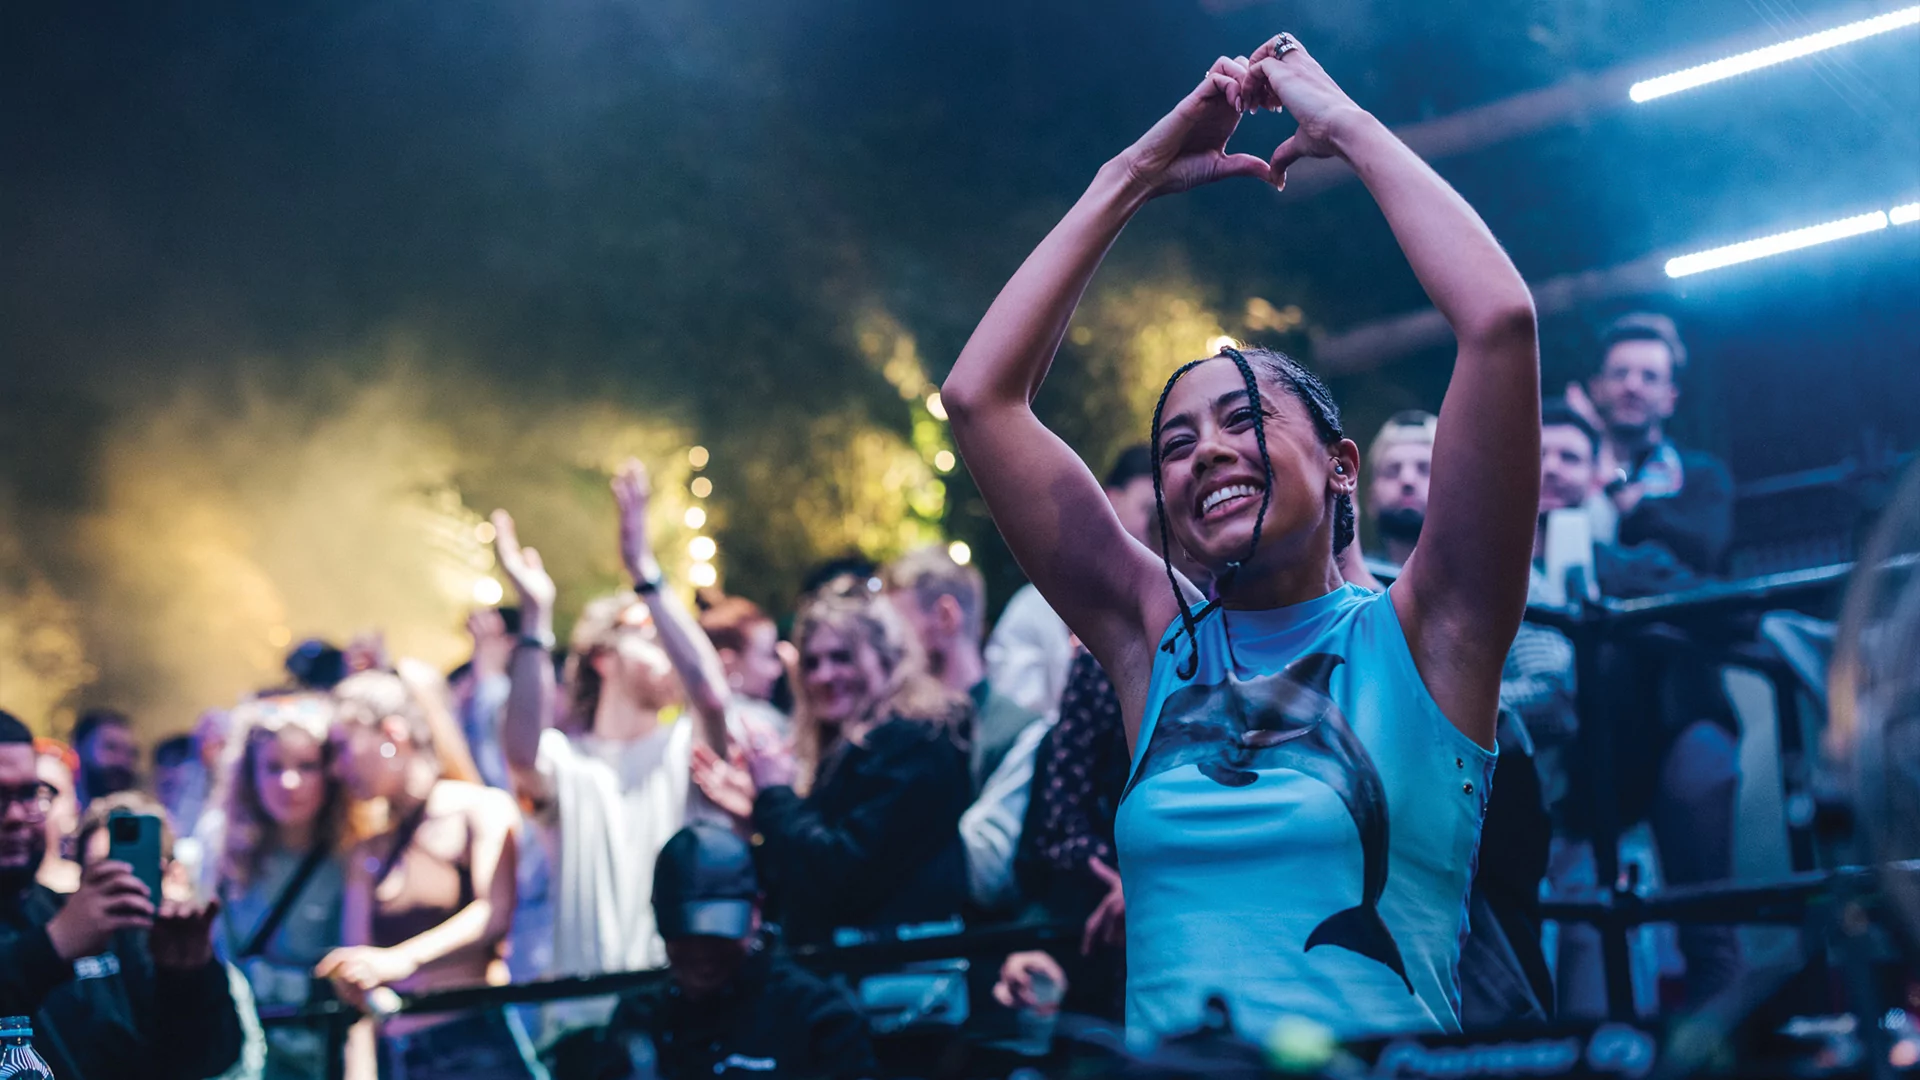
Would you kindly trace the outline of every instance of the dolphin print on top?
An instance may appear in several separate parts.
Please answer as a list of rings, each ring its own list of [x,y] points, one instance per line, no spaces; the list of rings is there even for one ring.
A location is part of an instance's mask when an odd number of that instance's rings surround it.
[[[1149,743],[1122,796],[1122,802],[1143,781],[1188,764],[1195,765],[1204,776],[1226,787],[1244,787],[1257,781],[1259,770],[1281,768],[1296,771],[1322,782],[1337,794],[1357,829],[1364,859],[1361,904],[1331,915],[1311,932],[1303,949],[1332,944],[1380,962],[1400,976],[1411,995],[1414,991],[1402,955],[1378,908],[1388,878],[1389,822],[1384,786],[1370,754],[1353,731],[1329,691],[1333,672],[1345,659],[1323,652],[1294,659],[1280,673],[1241,680],[1229,673],[1222,684],[1184,686],[1168,696]]]

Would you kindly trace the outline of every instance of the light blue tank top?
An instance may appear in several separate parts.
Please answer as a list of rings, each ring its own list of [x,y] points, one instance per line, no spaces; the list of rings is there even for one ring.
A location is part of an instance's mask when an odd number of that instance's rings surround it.
[[[1458,958],[1467,926],[1467,901],[1495,757],[1447,721],[1421,681],[1389,595],[1347,585],[1316,600],[1278,610],[1209,612],[1197,627],[1199,664],[1191,680],[1177,674],[1193,652],[1177,619],[1157,652],[1132,773],[1116,817],[1117,846],[1127,899],[1128,1029],[1165,1037],[1195,1028],[1210,996],[1224,999],[1236,1031],[1258,1041],[1285,1015],[1303,1016],[1326,1024],[1343,1038],[1374,1033],[1459,1030]]]

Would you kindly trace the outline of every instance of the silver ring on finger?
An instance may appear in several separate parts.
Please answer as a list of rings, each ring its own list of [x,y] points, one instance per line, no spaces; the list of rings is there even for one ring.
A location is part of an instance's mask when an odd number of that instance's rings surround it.
[[[1283,58],[1288,53],[1302,48],[1298,40],[1289,32],[1281,32],[1273,41],[1275,59]]]

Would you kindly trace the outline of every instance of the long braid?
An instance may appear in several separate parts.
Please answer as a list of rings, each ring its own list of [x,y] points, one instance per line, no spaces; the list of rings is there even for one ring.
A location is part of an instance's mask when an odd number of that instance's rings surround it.
[[[1183,630],[1190,644],[1190,656],[1176,670],[1180,678],[1191,678],[1197,671],[1199,655],[1196,624],[1216,607],[1242,567],[1257,553],[1271,501],[1274,476],[1265,430],[1267,413],[1252,364],[1240,348],[1228,346],[1215,356],[1188,362],[1172,373],[1154,407],[1151,431],[1150,452],[1163,566],[1181,615]],[[1256,518],[1247,556],[1230,563],[1215,585],[1215,599],[1202,606],[1198,616],[1188,607],[1171,562],[1169,522],[1165,504],[1160,435],[1165,403],[1178,380],[1198,364],[1221,356],[1232,360],[1242,376],[1256,420],[1254,429],[1265,480],[1260,510]],[[1331,443],[1345,437],[1338,407],[1325,384],[1291,357],[1262,347],[1249,350],[1305,408],[1322,440]],[[1335,501],[1333,549],[1337,554],[1352,542],[1354,531],[1354,513],[1350,496],[1342,494]],[[1226,642],[1231,663],[1231,641]]]
[[[1229,563],[1215,591],[1223,596],[1243,565],[1257,554],[1265,518],[1272,502],[1273,472],[1265,432],[1266,410],[1251,366],[1245,357],[1237,348],[1226,346],[1220,354],[1232,359],[1243,378],[1250,406],[1255,414],[1254,430],[1265,480],[1259,512],[1255,520],[1247,557]]]
[[[1205,359],[1188,362],[1175,371],[1167,381],[1154,409],[1150,434],[1150,459],[1163,567],[1181,617],[1184,631],[1190,643],[1190,655],[1176,672],[1181,679],[1191,678],[1197,671],[1199,656],[1195,621],[1180,587],[1170,558],[1170,531],[1162,478],[1161,426],[1165,402],[1177,381]]]

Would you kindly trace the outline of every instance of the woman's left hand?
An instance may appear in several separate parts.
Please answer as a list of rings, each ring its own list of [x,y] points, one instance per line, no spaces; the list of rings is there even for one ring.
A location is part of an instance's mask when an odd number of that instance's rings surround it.
[[[396,950],[367,946],[337,948],[328,953],[316,967],[315,974],[364,995],[375,988],[400,982],[415,973],[417,966]]]
[[[723,760],[708,747],[695,743],[692,752],[691,771],[694,782],[713,803],[742,823],[751,819],[758,788],[746,763],[745,755],[737,748],[732,749],[728,759]]]
[[[1367,114],[1343,91],[1303,46],[1296,43],[1283,54],[1277,54],[1281,39],[1277,37],[1254,52],[1248,63],[1249,76],[1242,97],[1251,107],[1269,108],[1291,112],[1300,129],[1277,148],[1270,161],[1270,182],[1284,187],[1286,169],[1301,158],[1326,158],[1339,155],[1336,139],[1343,125],[1367,118]]]

